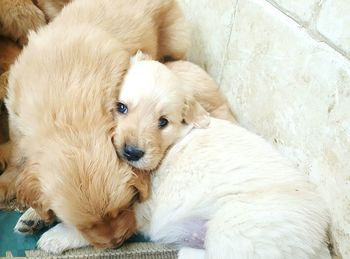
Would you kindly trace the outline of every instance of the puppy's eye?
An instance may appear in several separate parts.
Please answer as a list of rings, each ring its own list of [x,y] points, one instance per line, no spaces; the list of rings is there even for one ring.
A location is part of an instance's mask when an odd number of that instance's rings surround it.
[[[158,127],[161,129],[165,128],[168,124],[169,123],[167,119],[163,117],[161,117],[159,118]]]
[[[122,114],[127,114],[128,112],[128,108],[125,104],[118,102],[117,105],[117,111]]]

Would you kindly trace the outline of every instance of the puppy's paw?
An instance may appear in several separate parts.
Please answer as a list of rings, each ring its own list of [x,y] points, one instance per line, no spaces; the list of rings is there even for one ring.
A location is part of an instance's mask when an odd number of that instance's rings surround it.
[[[201,249],[197,249],[188,247],[184,247],[180,249],[178,253],[178,259],[204,259],[205,257],[205,250]]]
[[[90,245],[81,235],[75,228],[67,226],[63,223],[59,223],[59,224],[43,234],[39,240],[37,244],[38,248],[49,253],[60,254],[67,250],[75,248],[79,248],[84,247]]]
[[[24,234],[32,234],[40,230],[46,226],[45,222],[43,221],[33,208],[29,208],[19,219],[14,229],[15,231],[16,232]]]

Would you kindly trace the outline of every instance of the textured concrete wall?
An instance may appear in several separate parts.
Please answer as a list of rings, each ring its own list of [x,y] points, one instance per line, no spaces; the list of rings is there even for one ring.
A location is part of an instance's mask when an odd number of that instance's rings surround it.
[[[214,77],[228,98],[241,124],[263,136],[272,142],[291,159],[317,184],[332,213],[331,236],[338,252],[344,258],[350,258],[350,0],[217,0],[180,0],[192,27],[192,47],[188,58],[201,65]]]

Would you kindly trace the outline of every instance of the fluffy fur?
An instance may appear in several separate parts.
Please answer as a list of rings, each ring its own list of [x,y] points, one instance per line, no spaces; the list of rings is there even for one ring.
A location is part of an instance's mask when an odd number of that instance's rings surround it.
[[[0,175],[6,168],[8,163],[10,152],[10,148],[8,129],[8,114],[4,103],[4,99],[7,93],[8,75],[10,67],[15,61],[20,52],[19,46],[12,41],[3,37],[0,37]]]
[[[114,123],[111,111],[115,108],[119,85],[129,65],[130,55],[142,48],[156,58],[167,56],[178,58],[184,56],[187,44],[183,18],[175,0],[137,0],[132,3],[122,0],[76,0],[66,6],[52,22],[35,33],[31,32],[28,44],[11,70],[7,102],[10,120],[10,138],[13,145],[9,167],[0,178],[0,199],[11,198],[14,189],[12,184],[17,176],[17,198],[33,207],[41,218],[48,222],[55,215],[68,226],[78,230],[92,245],[99,247],[118,246],[135,231],[135,220],[132,205],[137,198],[138,192],[141,200],[146,198],[148,192],[147,175],[133,172],[127,164],[118,160],[112,141]]]
[[[231,111],[225,98],[220,92],[218,87],[208,74],[196,65],[186,61],[178,61],[166,63],[165,66],[159,66],[157,61],[149,61],[149,57],[139,52],[133,59],[133,63],[137,63],[137,66],[131,66],[124,80],[119,97],[119,101],[128,107],[128,113],[124,114],[116,113],[116,129],[114,138],[114,142],[119,156],[127,160],[123,155],[123,150],[126,145],[131,145],[136,147],[145,153],[143,157],[137,161],[127,161],[133,166],[145,170],[152,170],[157,167],[169,146],[176,141],[183,123],[191,123],[200,128],[207,126],[208,122],[206,115],[208,111],[212,116],[229,120],[234,122],[235,120]],[[163,129],[159,129],[158,124],[160,118],[165,118],[169,121],[169,125]],[[155,93],[153,90],[154,84],[159,84],[164,86]],[[189,113],[190,109],[194,113]],[[156,73],[157,77],[152,76]],[[142,88],[138,87],[143,84]]]
[[[9,140],[8,131],[8,115],[3,101],[6,95],[8,80],[8,75],[10,67],[15,61],[21,50],[21,46],[27,43],[27,36],[30,30],[36,30],[41,26],[47,24],[44,17],[45,11],[47,11],[46,20],[49,21],[54,18],[63,7],[63,5],[69,2],[68,0],[51,0],[37,1],[33,2],[28,0],[0,0],[0,36],[0,62],[0,121],[0,174],[6,169],[11,151],[11,144],[7,141]]]
[[[21,45],[26,44],[28,40],[27,37],[28,32],[32,30],[36,30],[42,25],[46,24],[45,17],[44,13],[34,4],[32,0],[0,0],[0,35],[7,37],[17,42]]]
[[[197,112],[198,104],[187,107],[182,84],[174,78],[174,74],[163,65],[153,61],[142,61],[132,66],[129,76],[136,80],[131,81],[127,78],[125,87],[131,87],[136,94],[138,103],[148,103],[148,112],[158,115],[158,110],[166,110],[168,117],[180,119],[183,115],[183,110],[187,110],[187,114],[193,122],[210,120],[209,128],[200,129],[184,124],[168,125],[172,135],[170,144],[174,144],[167,153],[159,167],[152,175],[152,189],[150,199],[136,206],[136,219],[139,230],[156,242],[179,244],[180,249],[180,258],[235,258],[239,259],[250,258],[320,258],[320,252],[326,250],[326,231],[329,221],[328,212],[314,185],[308,181],[307,176],[298,171],[287,161],[268,143],[261,138],[234,124],[224,120],[210,118],[205,114]],[[139,117],[139,125],[150,122],[144,117]],[[139,135],[142,140],[147,137]],[[171,106],[173,101],[177,106]],[[122,91],[121,98],[125,98]]]
[[[84,247],[89,245],[89,243],[81,234],[77,229],[71,226],[64,223],[58,223],[58,224],[46,232],[42,235],[38,242],[38,247],[42,250],[51,253],[59,254],[68,249],[79,248]],[[47,223],[43,221],[40,215],[36,213],[35,209],[29,208],[20,218],[17,223],[14,230],[17,232],[27,234],[31,234],[41,229],[47,225]]]
[[[199,129],[190,124],[179,124],[171,139],[176,140],[163,159],[157,170],[153,172],[151,194],[148,200],[135,206],[136,218],[138,230],[156,242],[177,244],[180,249],[179,258],[184,259],[232,259],[291,259],[330,258],[326,244],[326,231],[329,221],[328,212],[314,185],[308,181],[307,176],[298,171],[268,143],[260,137],[229,121],[212,118],[198,113],[190,107],[185,106],[186,96],[176,95],[182,87],[171,72],[161,64],[150,61],[143,61],[134,65],[131,75],[138,79],[132,86],[140,103],[148,102],[150,114],[160,108],[167,110],[169,103],[162,100],[171,100],[176,103],[177,107],[168,111],[172,118],[181,118],[183,115],[181,107],[191,114],[193,121],[206,119],[210,124],[207,129]],[[84,244],[84,240],[73,230],[68,230],[65,234],[52,231],[45,238],[46,247],[63,250],[73,246],[62,241],[66,235],[77,243]],[[141,121],[148,118],[138,117]]]
[[[72,0],[0,0],[0,35],[9,38],[22,46],[28,43],[28,33],[33,30],[35,31],[58,15],[62,8]]]
[[[202,248],[193,258],[235,258],[239,259],[250,258],[290,258],[321,258],[320,253],[326,251],[326,231],[329,219],[324,203],[317,193],[314,186],[308,182],[307,177],[296,170],[267,143],[261,138],[236,125],[217,119],[211,119],[209,129],[195,129],[170,149],[159,168],[153,174],[151,199],[136,207],[136,217],[139,230],[153,241],[178,244],[180,248],[187,247]],[[193,249],[180,249],[180,258],[191,258]],[[194,223],[203,222],[190,231],[187,226]]]
[[[65,5],[72,1],[73,0],[37,0],[37,4],[40,9],[44,12],[46,19],[50,21],[56,17],[58,15]]]

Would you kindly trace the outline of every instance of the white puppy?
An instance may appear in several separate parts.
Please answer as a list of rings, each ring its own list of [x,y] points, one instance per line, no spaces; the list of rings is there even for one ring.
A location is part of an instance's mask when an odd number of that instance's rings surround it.
[[[143,105],[147,105],[147,110],[156,114],[151,122],[151,116],[138,117],[140,126],[144,121],[150,125],[159,123],[158,118],[169,118],[166,127],[159,127],[159,131],[166,132],[170,148],[161,161],[152,177],[151,198],[147,201],[136,206],[137,229],[157,242],[174,243],[182,247],[179,256],[183,258],[235,258],[239,259],[250,258],[320,258],[320,252],[325,250],[326,231],[329,220],[327,210],[314,185],[309,182],[306,175],[298,171],[268,143],[260,137],[230,122],[207,117],[207,113],[199,112],[199,104],[186,93],[185,85],[176,79],[176,75],[159,62],[146,60],[136,61],[129,70],[120,93],[120,100],[126,103],[130,103],[128,113],[119,114],[117,120],[118,127],[122,127],[126,117],[135,115],[134,109],[146,109]],[[210,120],[209,128],[204,129],[195,125],[197,121],[206,121],[205,116]],[[147,137],[147,130],[142,130]],[[144,134],[138,134],[139,139]]]
[[[236,125],[223,120],[211,119],[209,129],[194,129],[170,149],[157,171],[153,172],[151,199],[135,207],[139,232],[149,236],[154,242],[175,243],[181,247],[179,258],[208,258],[223,259],[234,258],[238,259],[253,258],[319,258],[326,248],[326,230],[328,223],[328,215],[323,202],[316,192],[314,186],[308,182],[307,177],[293,168],[289,163],[275,151],[273,147],[261,138]]]
[[[168,125],[158,130],[167,130],[172,140],[176,140],[162,159],[157,169],[152,175],[152,192],[149,200],[135,206],[138,230],[150,237],[152,241],[177,244],[180,248],[179,258],[251,259],[260,258],[277,259],[329,258],[326,246],[326,231],[329,221],[328,212],[314,185],[309,182],[307,176],[298,171],[266,141],[241,127],[226,121],[207,117],[209,128],[194,128],[192,122],[179,123],[175,120],[191,117],[194,122],[199,115],[204,120],[205,113],[198,113],[198,104],[188,106],[189,96],[173,95],[181,92],[182,85],[177,85],[174,74],[160,63],[146,60],[136,62],[130,69],[122,88],[120,96],[125,100],[129,98],[133,100],[133,108],[142,103],[147,103],[150,112],[156,108],[162,110],[161,104],[168,114],[164,114],[169,120]],[[47,237],[59,242],[62,235]],[[72,232],[68,235],[77,239],[82,238]],[[170,79],[169,84],[164,84],[166,76]],[[180,107],[179,103],[187,104],[187,107]],[[157,115],[154,124],[159,123]],[[176,107],[172,107],[175,98]],[[144,92],[147,85],[147,94]],[[191,107],[195,107],[195,113]],[[128,80],[134,78],[138,80]]]

